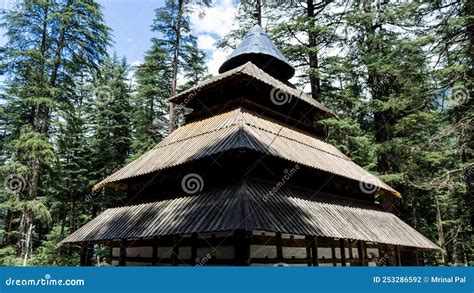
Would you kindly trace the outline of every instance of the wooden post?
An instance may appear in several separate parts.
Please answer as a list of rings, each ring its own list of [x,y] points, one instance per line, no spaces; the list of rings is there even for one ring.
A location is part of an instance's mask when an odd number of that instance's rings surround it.
[[[85,243],[81,243],[80,258],[80,266],[86,266],[87,260],[86,262],[87,256],[87,244]]]
[[[341,257],[341,262],[342,266],[346,266],[346,262],[345,247],[345,241],[344,239],[340,239],[340,243]]]
[[[366,265],[365,260],[366,256],[365,249],[363,241],[360,240],[357,242],[358,246],[358,250],[359,260],[360,266],[364,266]]]
[[[335,248],[335,239],[333,238],[331,238],[331,252],[332,254],[333,266],[337,266],[337,262]]]
[[[191,264],[192,266],[196,266],[197,252],[197,233],[193,233],[191,237]]]
[[[158,251],[159,239],[156,235],[152,240],[152,266],[156,266],[158,262]]]
[[[113,253],[113,251],[114,243],[112,239],[109,243],[110,250],[109,253],[109,264],[112,265]]]
[[[317,238],[315,235],[311,244],[312,252],[312,265],[314,266],[318,266],[318,249]]]
[[[306,255],[308,266],[312,266],[312,255],[311,251],[312,241],[312,237],[308,236],[305,237]]]
[[[418,250],[415,250],[414,253],[415,260],[415,264],[416,266],[420,266],[419,254]]]
[[[352,248],[353,242],[353,240],[348,240],[349,246],[349,258],[350,262],[352,260],[354,260],[353,252]]]
[[[120,243],[120,251],[119,262],[119,266],[125,266],[126,264],[126,257],[127,243],[127,239],[122,239]]]
[[[250,256],[250,239],[251,235],[247,234],[252,232],[247,232],[244,230],[237,230],[234,232],[235,238],[235,257],[237,265],[244,266],[249,266],[251,261]]]
[[[275,238],[276,236],[276,244],[277,260],[278,262],[282,262],[283,260],[283,253],[282,236],[281,232],[277,232]]]
[[[173,236],[173,241],[172,258],[172,264],[173,266],[177,266],[178,264],[179,248],[178,244],[179,244],[178,236],[176,235]]]
[[[402,265],[401,263],[400,248],[398,245],[395,246],[396,250],[396,264],[397,266],[401,266]]]

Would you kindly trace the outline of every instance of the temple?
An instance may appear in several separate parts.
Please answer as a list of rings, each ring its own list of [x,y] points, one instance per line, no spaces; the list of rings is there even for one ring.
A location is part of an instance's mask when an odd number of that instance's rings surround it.
[[[288,81],[296,71],[259,26],[255,26],[219,69],[220,74],[170,98],[170,102],[192,110],[186,117],[186,124],[178,128],[151,150],[94,186],[95,189],[106,188],[122,189],[128,191],[127,205],[108,209],[63,240],[60,244],[73,243],[82,244],[81,265],[91,264],[91,244],[110,245],[110,264],[120,266],[131,265],[181,265],[185,266],[220,265],[252,266],[263,265],[334,266],[421,265],[420,254],[427,251],[438,251],[439,247],[393,214],[387,207],[390,201],[401,197],[400,193],[356,164],[336,148],[323,140],[316,121],[335,116],[330,110],[298,89]]]

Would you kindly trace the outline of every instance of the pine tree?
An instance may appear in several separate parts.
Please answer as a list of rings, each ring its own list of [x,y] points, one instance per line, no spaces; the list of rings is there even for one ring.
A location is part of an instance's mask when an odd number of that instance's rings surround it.
[[[131,90],[128,78],[128,73],[129,69],[125,59],[119,60],[115,54],[114,56],[106,60],[100,69],[100,74],[94,79],[92,91],[93,92],[91,109],[90,109],[92,125],[93,138],[91,143],[92,152],[91,156],[93,175],[96,181],[94,183],[113,173],[123,166],[130,154],[131,138],[131,125],[130,108]],[[102,191],[94,198],[93,205],[92,216],[96,216],[101,209],[111,206],[122,199],[120,194],[113,196],[112,190]]]
[[[136,67],[135,74],[137,85],[136,94],[134,95],[133,116],[133,132],[132,153],[131,160],[141,155],[159,142],[167,133],[167,120],[168,108],[165,101],[170,95],[171,91],[171,82],[172,74],[170,65],[171,61],[168,53],[157,40],[153,40],[153,46],[145,53],[144,62]]]
[[[178,87],[178,74],[183,71],[184,62],[184,58],[190,54],[189,49],[196,45],[194,40],[191,34],[189,20],[189,14],[192,10],[193,4],[209,6],[212,1],[206,0],[195,3],[188,0],[166,0],[164,7],[156,9],[156,14],[152,28],[153,31],[158,33],[163,36],[156,39],[162,43],[164,47],[172,57],[172,61],[171,96],[176,95]],[[169,120],[169,132],[172,132],[176,127],[176,112],[172,103],[170,103]]]
[[[12,132],[13,147],[17,152],[15,159],[25,169],[26,189],[19,195],[24,202],[35,201],[45,190],[46,182],[43,178],[44,170],[52,162],[45,159],[49,156],[38,157],[37,155],[52,149],[50,138],[52,134],[52,119],[62,103],[68,99],[68,93],[73,86],[72,75],[82,69],[94,69],[106,53],[106,47],[109,42],[108,29],[104,24],[99,5],[93,1],[72,1],[26,0],[18,5],[17,9],[5,12],[1,17],[8,41],[3,50],[3,64],[8,77],[8,94],[14,98],[19,110],[13,119],[17,125]],[[33,226],[34,210],[25,205],[19,226],[17,257],[23,257],[27,251],[26,242],[29,227]]]

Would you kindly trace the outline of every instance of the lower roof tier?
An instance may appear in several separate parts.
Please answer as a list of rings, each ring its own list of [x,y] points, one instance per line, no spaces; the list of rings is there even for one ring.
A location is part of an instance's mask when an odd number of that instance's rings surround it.
[[[120,187],[127,180],[200,159],[237,149],[247,149],[319,170],[337,176],[357,181],[370,187],[369,189],[398,196],[401,196],[398,192],[352,161],[335,147],[313,136],[292,129],[286,126],[263,118],[245,109],[240,108],[203,120],[188,124],[177,129],[147,153],[106,178],[94,186],[94,190],[105,186],[114,187]]]
[[[158,236],[241,230],[252,231],[257,230],[323,237],[350,239],[427,249],[439,249],[439,247],[391,213],[386,212],[378,205],[368,202],[324,194],[314,191],[254,180],[245,180],[238,184],[204,190],[194,195],[189,195],[184,192],[156,202],[108,209],[63,240],[60,244],[80,242],[94,242],[117,239],[146,238]]]

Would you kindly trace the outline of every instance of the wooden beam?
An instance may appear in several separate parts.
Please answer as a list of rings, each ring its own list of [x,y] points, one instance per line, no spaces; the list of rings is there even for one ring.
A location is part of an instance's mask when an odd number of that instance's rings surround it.
[[[312,249],[312,264],[313,266],[317,266],[319,265],[318,256],[318,238],[315,236],[314,236],[311,247]]]
[[[415,264],[416,266],[420,266],[419,253],[419,251],[417,250],[414,251]]]
[[[365,266],[366,262],[365,260],[366,256],[366,251],[365,246],[363,241],[359,240],[357,242],[358,249],[359,261],[360,266]]]
[[[349,246],[349,260],[353,260],[354,259],[352,247],[353,243],[353,240],[348,240]]]
[[[308,264],[308,266],[312,266],[312,255],[311,251],[312,241],[313,238],[309,236],[307,236],[305,237],[306,243],[306,256]]]
[[[340,244],[341,258],[341,262],[342,266],[346,266],[346,262],[345,247],[345,241],[344,239],[340,239]]]
[[[177,266],[178,265],[179,249],[179,237],[180,236],[176,235],[174,237],[173,235],[173,240],[172,257],[172,264],[173,266]]]
[[[126,264],[126,257],[127,243],[127,239],[122,239],[120,242],[121,246],[120,245],[120,249],[119,266],[125,266]]]
[[[191,237],[191,262],[192,266],[196,266],[197,254],[197,233],[193,233]]]
[[[246,232],[245,230],[237,230],[234,232],[235,238],[234,248],[235,250],[235,259],[239,266],[249,266],[251,261],[250,256],[250,240],[251,236],[250,232]]]
[[[85,243],[81,243],[80,258],[80,266],[86,266],[87,260],[87,244]]]
[[[154,238],[153,236],[152,253],[152,266],[156,266],[158,262],[158,253],[159,239],[156,235]]]
[[[109,245],[109,265],[112,265],[113,252],[114,242],[113,240],[110,240]]]
[[[330,239],[332,240],[331,243],[331,252],[332,256],[333,266],[337,266],[336,252],[335,247],[335,241],[334,239]]]
[[[283,243],[282,236],[281,232],[277,232],[275,238],[276,242],[276,246],[277,258],[279,260],[283,259]]]
[[[397,266],[401,266],[402,265],[401,263],[400,248],[397,244],[395,247],[396,251],[396,264]]]

